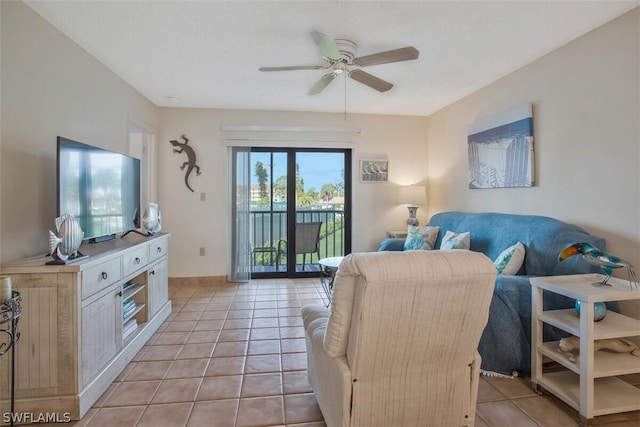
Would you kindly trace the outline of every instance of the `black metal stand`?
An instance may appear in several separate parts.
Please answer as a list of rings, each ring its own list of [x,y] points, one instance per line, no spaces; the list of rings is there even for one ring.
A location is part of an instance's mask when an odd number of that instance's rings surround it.
[[[10,425],[14,427],[15,401],[15,347],[19,339],[20,335],[17,330],[18,322],[21,312],[21,297],[19,292],[13,291],[10,299],[4,301],[0,301],[0,334],[5,334],[7,336],[0,335],[0,356],[2,356],[11,350],[10,377]]]
[[[136,229],[132,229],[125,232],[121,235],[121,238],[123,238],[130,233],[133,233],[131,232],[138,234],[142,236],[148,237],[152,235],[151,233],[147,232],[145,233],[140,231]]]
[[[328,302],[326,306],[329,307],[331,303],[332,295],[333,284],[335,279],[335,275],[337,271],[337,268],[325,265],[321,263],[320,264],[321,271],[320,276],[321,284],[325,293],[327,297]]]
[[[65,261],[63,261],[59,259],[54,259],[45,263],[47,265],[65,265],[74,263],[87,258],[90,256],[82,254],[80,251],[77,251],[77,255],[73,258],[69,258]],[[51,254],[46,255],[51,257]]]

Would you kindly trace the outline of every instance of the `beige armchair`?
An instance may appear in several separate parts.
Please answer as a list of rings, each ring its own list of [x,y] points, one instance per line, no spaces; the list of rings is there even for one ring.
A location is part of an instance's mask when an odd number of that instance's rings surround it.
[[[340,266],[334,284],[331,307],[305,306],[302,310],[306,336],[309,379],[327,426],[393,427],[398,426],[469,426],[474,424],[479,379],[480,357],[476,350],[487,320],[496,274],[494,264],[484,254],[463,250],[359,253],[346,256]]]

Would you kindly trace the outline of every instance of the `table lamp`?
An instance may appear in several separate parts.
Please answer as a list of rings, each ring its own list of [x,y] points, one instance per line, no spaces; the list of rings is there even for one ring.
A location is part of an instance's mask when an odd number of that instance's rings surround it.
[[[399,204],[408,205],[409,217],[407,220],[407,225],[412,225],[417,226],[419,222],[416,216],[418,205],[426,205],[426,188],[423,186],[400,186],[398,194],[398,198]]]

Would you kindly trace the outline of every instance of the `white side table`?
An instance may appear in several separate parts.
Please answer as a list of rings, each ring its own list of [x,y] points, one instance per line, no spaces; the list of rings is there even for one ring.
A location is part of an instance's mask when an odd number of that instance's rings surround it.
[[[640,372],[640,358],[627,353],[616,353],[604,350],[594,351],[594,340],[640,336],[640,320],[609,311],[603,320],[594,323],[594,302],[640,300],[640,290],[631,290],[628,281],[615,278],[609,280],[611,287],[596,287],[591,284],[602,280],[602,276],[597,274],[576,275],[532,278],[532,348],[531,379],[536,390],[542,387],[580,412],[581,424],[588,425],[595,416],[631,411],[640,410],[640,389],[616,377]],[[543,342],[543,323],[547,323],[570,333],[580,338],[580,361],[576,364],[569,360],[569,353],[558,353],[558,341]],[[575,309],[543,310],[543,289],[582,301],[580,315]],[[543,355],[561,364],[566,370],[544,373],[542,363]]]

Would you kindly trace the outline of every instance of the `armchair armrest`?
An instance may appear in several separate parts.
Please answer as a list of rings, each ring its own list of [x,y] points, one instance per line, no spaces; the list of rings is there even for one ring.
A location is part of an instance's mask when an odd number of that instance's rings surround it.
[[[304,306],[302,311],[307,351],[308,371],[308,378],[320,406],[323,410],[323,415],[328,426],[349,425],[351,398],[351,373],[346,356],[334,357],[328,356],[324,349],[323,342],[329,316],[330,310],[323,306]]]

